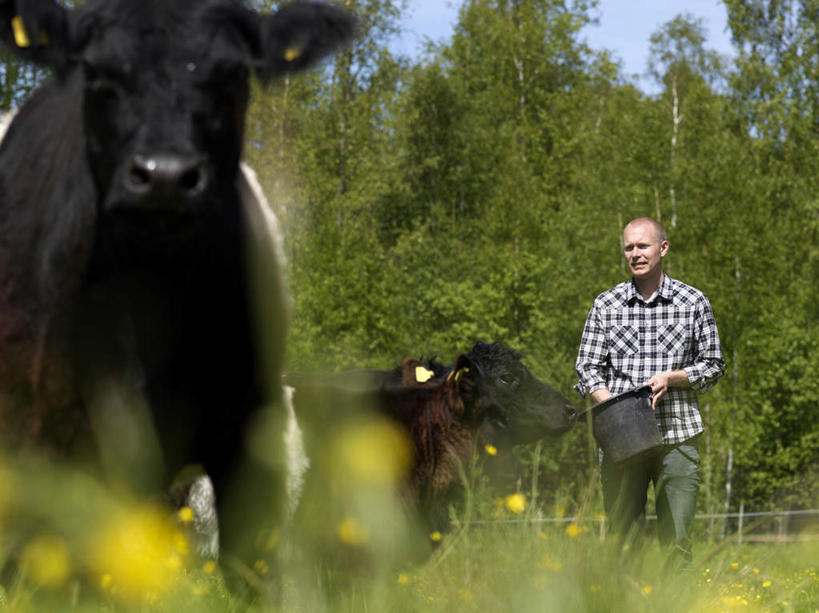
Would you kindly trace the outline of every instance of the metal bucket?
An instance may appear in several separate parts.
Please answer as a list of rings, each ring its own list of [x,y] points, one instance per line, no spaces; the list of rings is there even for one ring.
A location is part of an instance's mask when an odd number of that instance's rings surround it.
[[[647,457],[658,451],[663,443],[654,412],[651,407],[651,386],[643,386],[611,397],[589,409],[593,416],[593,435],[606,456],[615,463],[631,463]]]

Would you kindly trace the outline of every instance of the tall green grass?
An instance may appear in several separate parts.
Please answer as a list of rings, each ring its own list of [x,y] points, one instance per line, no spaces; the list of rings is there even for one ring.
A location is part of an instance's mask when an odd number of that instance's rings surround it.
[[[819,542],[739,545],[729,542],[695,544],[695,568],[685,573],[664,571],[666,555],[651,538],[639,554],[618,548],[615,541],[601,529],[600,518],[590,508],[568,509],[568,514],[580,513],[579,521],[538,522],[539,513],[522,493],[496,498],[475,466],[463,472],[467,485],[465,504],[452,511],[453,527],[434,544],[431,536],[396,519],[401,510],[387,494],[348,483],[334,494],[332,484],[319,482],[316,488],[326,487],[327,508],[320,508],[320,495],[312,498],[313,511],[271,545],[278,548],[279,568],[249,568],[265,596],[251,605],[250,611],[369,612],[610,611],[717,612],[722,610],[819,612]],[[16,460],[0,460],[0,561],[3,567],[0,611],[30,612],[67,611],[211,612],[240,610],[248,605],[226,591],[218,568],[208,561],[195,559],[185,538],[186,516],[112,491],[85,473],[39,459]],[[410,561],[413,538],[422,550],[433,544],[433,553]],[[342,523],[356,517],[357,527]],[[392,528],[401,533],[390,540]]]

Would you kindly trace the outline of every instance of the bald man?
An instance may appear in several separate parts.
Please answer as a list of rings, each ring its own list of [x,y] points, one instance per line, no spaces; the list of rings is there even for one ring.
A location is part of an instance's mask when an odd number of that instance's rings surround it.
[[[664,226],[651,218],[638,218],[627,224],[623,233],[623,249],[632,278],[597,296],[586,320],[576,364],[579,381],[575,387],[582,396],[590,395],[595,403],[634,388],[649,385],[652,391],[652,405],[663,440],[662,451],[634,465],[623,466],[613,463],[602,453],[601,466],[604,506],[614,530],[624,537],[635,534],[643,523],[649,484],[654,484],[660,543],[673,548],[672,562],[682,567],[690,566],[692,556],[689,529],[695,512],[700,466],[698,443],[703,426],[696,396],[714,385],[725,371],[717,328],[709,302],[702,292],[670,277],[663,270],[663,259],[670,249]]]

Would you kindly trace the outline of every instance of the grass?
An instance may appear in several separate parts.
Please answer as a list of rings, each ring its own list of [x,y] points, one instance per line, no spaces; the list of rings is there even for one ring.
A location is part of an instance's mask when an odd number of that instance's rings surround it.
[[[259,566],[253,572],[264,585],[272,576],[277,584],[275,604],[252,604],[251,611],[359,612],[663,611],[663,613],[736,611],[819,612],[819,543],[764,544],[696,543],[693,571],[670,574],[663,571],[665,554],[651,541],[638,555],[620,551],[599,529],[599,522],[537,523],[523,493],[494,500],[480,487],[470,488],[466,512],[458,518],[452,531],[439,539],[435,552],[414,564],[401,561],[407,537],[431,541],[430,535],[404,530],[400,539],[388,536],[397,530],[385,526],[398,513],[384,495],[360,486],[344,490],[353,498],[327,506],[313,518],[333,529],[321,532],[319,523],[308,523],[300,534],[314,537],[322,533],[321,547],[305,540],[290,541],[287,534],[277,543],[280,567]],[[245,605],[226,591],[218,569],[211,561],[195,559],[184,534],[190,515],[132,501],[83,474],[36,460],[0,461],[0,564],[3,566],[0,612],[105,611],[178,612],[240,611]],[[482,519],[488,521],[467,526],[458,519]]]

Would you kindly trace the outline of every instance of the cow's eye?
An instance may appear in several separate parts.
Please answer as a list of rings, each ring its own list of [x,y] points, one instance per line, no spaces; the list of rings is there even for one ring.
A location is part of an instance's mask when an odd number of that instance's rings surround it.
[[[88,63],[84,64],[86,85],[88,91],[98,95],[109,97],[114,97],[118,96],[122,88],[121,84],[109,74],[95,67]]]
[[[512,385],[516,384],[518,380],[514,375],[508,373],[500,376],[499,379],[500,382],[506,385]]]

